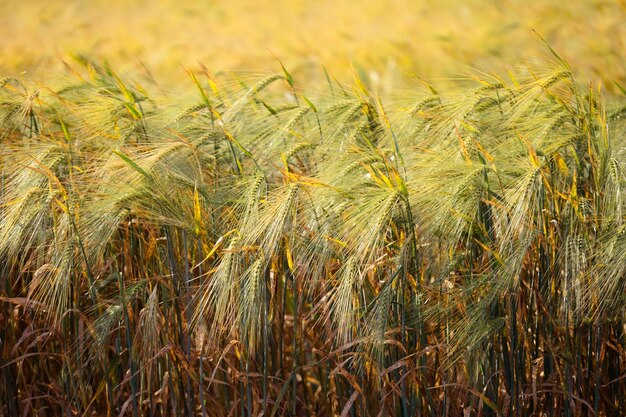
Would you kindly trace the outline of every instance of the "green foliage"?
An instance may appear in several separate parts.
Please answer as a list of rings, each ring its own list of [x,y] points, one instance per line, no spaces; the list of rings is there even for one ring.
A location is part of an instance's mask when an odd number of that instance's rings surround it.
[[[625,205],[626,168],[622,97],[606,99],[600,90],[577,83],[569,67],[559,56],[549,70],[520,70],[512,81],[476,76],[447,89],[417,88],[382,98],[358,80],[340,96],[329,80],[328,91],[301,87],[281,63],[281,73],[260,79],[224,75],[219,79],[192,74],[188,93],[152,91],[89,62],[81,78],[35,91],[7,79],[0,90],[1,150],[0,238],[1,414],[59,414],[212,415],[510,415],[613,414],[625,411],[623,330],[626,238]]]

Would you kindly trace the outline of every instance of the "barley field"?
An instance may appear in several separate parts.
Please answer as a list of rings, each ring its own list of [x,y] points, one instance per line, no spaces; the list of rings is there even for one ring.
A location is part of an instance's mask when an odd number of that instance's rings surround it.
[[[626,9],[625,1],[379,1],[212,1],[6,1],[0,8],[0,416],[115,416],[288,417],[427,416],[431,417],[622,416],[626,413]]]

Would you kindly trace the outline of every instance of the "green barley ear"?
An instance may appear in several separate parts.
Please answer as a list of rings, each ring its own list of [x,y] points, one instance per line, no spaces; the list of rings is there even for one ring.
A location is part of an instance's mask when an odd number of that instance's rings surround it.
[[[229,332],[232,327],[236,322],[236,307],[241,297],[237,278],[239,271],[238,266],[239,255],[236,251],[239,240],[239,236],[232,236],[215,272],[209,281],[200,286],[192,323],[195,325],[201,321],[205,322],[212,321],[220,325],[211,326],[210,339],[223,335]],[[237,303],[232,301],[237,299]]]
[[[262,318],[264,313],[265,293],[267,291],[265,279],[265,270],[267,263],[263,257],[259,257],[241,277],[240,289],[242,290],[241,303],[238,309],[237,323],[238,331],[245,343],[249,352],[254,353],[258,348],[263,326]]]
[[[335,280],[336,282],[330,302],[331,316],[335,326],[337,334],[337,346],[341,346],[351,341],[354,337],[356,333],[356,323],[358,304],[355,294],[357,287],[357,281],[360,280],[355,258],[350,258],[346,262],[342,269],[336,276]]]

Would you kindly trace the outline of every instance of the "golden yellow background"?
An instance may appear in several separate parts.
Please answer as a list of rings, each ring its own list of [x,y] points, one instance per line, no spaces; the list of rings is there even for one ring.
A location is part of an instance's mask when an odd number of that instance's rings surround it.
[[[159,79],[175,79],[185,73],[180,67],[195,68],[201,61],[211,70],[242,70],[265,71],[276,70],[278,56],[294,73],[307,67],[324,65],[332,72],[341,74],[350,70],[351,66],[365,69],[371,75],[411,71],[423,77],[449,77],[457,75],[471,67],[487,71],[516,64],[523,60],[547,53],[533,29],[537,31],[583,75],[594,80],[602,80],[609,89],[613,80],[626,84],[626,2],[591,0],[502,0],[400,0],[396,1],[296,0],[255,1],[247,0],[190,1],[186,0],[139,1],[106,0],[82,1],[5,0],[0,3],[0,71],[4,76],[35,69],[52,71],[73,54],[83,54],[91,58],[105,59],[121,71],[140,70],[143,62]]]

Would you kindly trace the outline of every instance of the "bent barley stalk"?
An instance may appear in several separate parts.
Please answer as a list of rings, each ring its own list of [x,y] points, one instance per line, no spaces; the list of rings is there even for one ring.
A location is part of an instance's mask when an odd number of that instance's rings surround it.
[[[460,83],[377,96],[357,80],[353,92],[341,85],[342,95],[298,84],[287,71],[261,79],[223,75],[205,82],[192,74],[187,95],[167,96],[153,84],[142,86],[90,62],[76,80],[39,88],[7,78],[0,80],[0,265],[0,415],[212,415],[324,416],[425,415],[435,416],[618,415],[626,414],[626,344],[624,338],[626,267],[626,124],[621,117],[626,100],[578,83],[571,68],[558,56],[549,71],[519,69],[512,80],[473,77]]]

